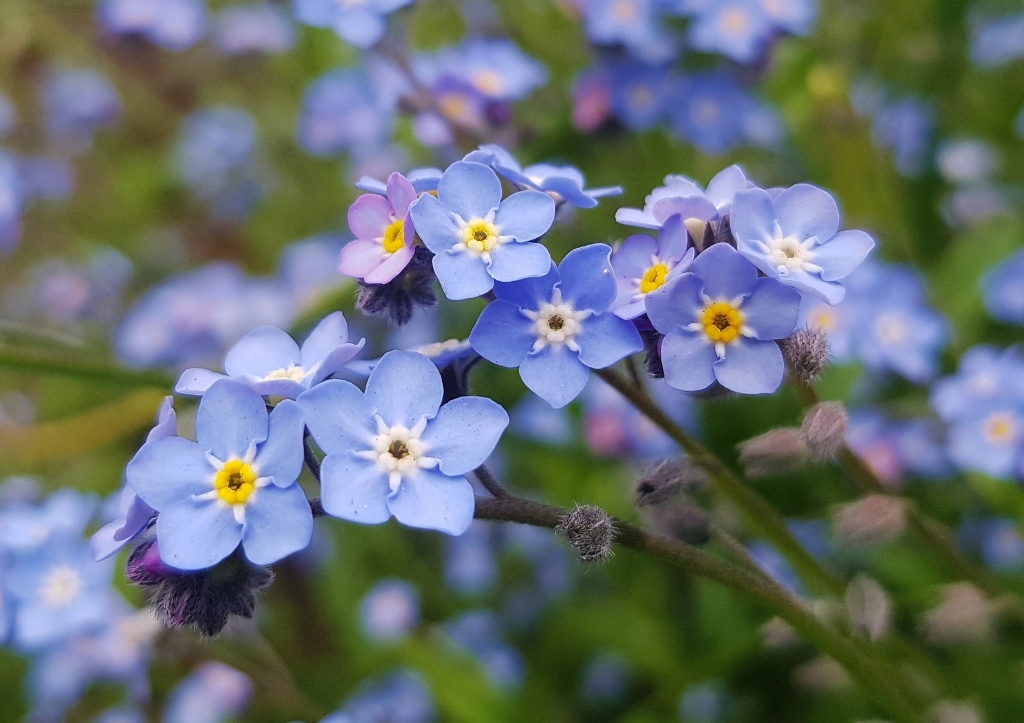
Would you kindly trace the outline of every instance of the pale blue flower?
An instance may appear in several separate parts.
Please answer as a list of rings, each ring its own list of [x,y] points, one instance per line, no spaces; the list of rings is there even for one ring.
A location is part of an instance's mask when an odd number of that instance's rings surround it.
[[[413,2],[413,0],[292,0],[296,17],[300,22],[317,27],[331,28],[344,40],[361,49],[370,48],[380,40],[386,29],[386,17],[391,13]]]

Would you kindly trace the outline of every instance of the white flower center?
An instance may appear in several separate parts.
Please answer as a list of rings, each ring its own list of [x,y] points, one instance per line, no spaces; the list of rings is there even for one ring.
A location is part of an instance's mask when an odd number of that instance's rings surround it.
[[[84,586],[81,576],[74,568],[67,566],[61,566],[53,569],[45,576],[37,591],[40,600],[46,607],[61,608],[66,608],[71,606],[79,596]]]
[[[575,352],[579,352],[579,347],[574,337],[582,330],[582,322],[594,312],[587,310],[576,311],[571,304],[563,302],[560,289],[555,289],[550,302],[542,305],[537,311],[524,309],[520,311],[534,323],[534,330],[537,336],[533,349],[534,353],[550,345],[558,347],[564,345]]]
[[[482,218],[477,218],[467,221],[457,214],[453,214],[459,227],[460,241],[453,249],[464,251],[489,263],[491,259],[490,253],[500,246],[512,240],[512,235],[501,235],[499,226],[494,224],[495,210],[491,210]]]
[[[776,221],[775,234],[765,243],[761,243],[762,248],[770,257],[779,275],[784,277],[795,271],[803,271],[809,273],[821,273],[823,269],[813,263],[814,255],[811,249],[817,242],[817,237],[812,237],[802,242],[792,236],[785,236]]]
[[[437,342],[418,347],[415,351],[429,357],[435,357],[447,351],[454,351],[458,349],[462,343],[459,339],[453,339],[442,342]]]
[[[287,368],[280,368],[271,372],[261,379],[265,381],[286,379],[302,383],[309,373],[309,371],[298,365],[292,364]]]
[[[877,337],[883,344],[890,345],[896,345],[905,342],[909,334],[909,330],[904,318],[895,314],[883,314],[877,318],[875,325],[875,329]]]
[[[411,429],[401,425],[388,426],[380,415],[375,416],[378,427],[378,432],[373,441],[373,449],[358,453],[362,458],[375,460],[379,470],[389,475],[389,484],[392,491],[397,491],[403,478],[414,475],[419,469],[430,469],[437,466],[439,460],[426,455],[430,445],[421,439],[427,423],[425,416]]]

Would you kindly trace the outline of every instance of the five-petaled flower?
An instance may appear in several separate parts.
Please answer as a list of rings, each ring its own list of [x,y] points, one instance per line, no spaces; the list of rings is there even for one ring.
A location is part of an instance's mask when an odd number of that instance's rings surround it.
[[[475,507],[474,490],[464,475],[481,465],[493,450],[509,419],[505,411],[492,400],[470,396],[458,398],[442,406],[443,387],[440,373],[429,358],[414,352],[390,351],[374,366],[363,392],[349,382],[332,379],[302,394],[298,403],[305,409],[309,430],[326,455],[321,466],[322,506],[328,514],[354,522],[379,525],[394,516],[401,524],[461,535],[471,524]]]
[[[472,162],[457,162],[447,169],[438,184],[437,197],[423,194],[411,208],[411,215],[422,242],[434,253],[433,266],[446,296],[454,300],[468,299],[491,291],[495,281],[508,282],[545,275],[550,266],[550,255],[544,245],[530,242],[547,232],[554,220],[555,204],[549,194],[530,190],[517,192],[502,200],[502,185],[495,172],[483,164]]]
[[[611,256],[611,265],[615,271],[618,291],[611,308],[614,313],[623,319],[633,319],[645,313],[645,297],[688,269],[694,258],[695,249],[689,245],[688,233],[682,216],[677,214],[667,219],[662,227],[657,240],[642,234],[629,236]]]
[[[480,355],[498,365],[519,368],[521,378],[532,391],[556,408],[564,406],[576,398],[586,384],[590,369],[604,368],[643,348],[642,339],[633,324],[607,311],[616,297],[616,284],[610,262],[611,248],[603,244],[594,244],[571,251],[558,267],[552,266],[546,276],[495,285],[496,299],[485,308],[470,335],[470,342]]]
[[[874,242],[867,233],[857,230],[838,231],[840,219],[836,202],[826,191],[809,184],[797,184],[774,196],[763,189],[751,189],[737,193],[733,201],[730,222],[739,252],[763,272],[802,292],[821,299],[832,305],[839,303],[845,297],[845,289],[839,282],[856,269],[874,247]]]
[[[385,197],[372,193],[361,195],[351,206],[348,213],[349,226],[356,238],[342,248],[338,269],[344,274],[361,279],[368,284],[384,284],[394,279],[413,259],[415,230],[409,214],[409,208],[418,196],[412,183],[405,176],[394,172],[388,179]]]
[[[206,569],[226,558],[241,544],[245,555],[253,564],[268,565],[308,546],[313,526],[312,510],[297,480],[303,464],[303,410],[291,400],[281,401],[269,415],[263,398],[247,385],[226,378],[213,384],[200,403],[196,421],[197,443],[174,435],[146,442],[127,467],[127,480],[137,495],[158,513],[156,529],[161,558],[171,566],[186,570]]]
[[[224,365],[227,376],[249,386],[260,394],[293,399],[310,387],[321,382],[337,372],[362,349],[365,339],[353,344],[348,342],[348,326],[341,312],[334,312],[323,319],[314,329],[300,348],[286,332],[271,326],[258,327],[237,342],[227,354]],[[191,368],[183,372],[175,388],[179,394],[203,395],[218,380],[224,379],[225,375],[201,368]]]
[[[774,392],[782,382],[785,361],[775,340],[787,337],[794,331],[797,322],[800,298],[798,293],[773,279],[758,276],[756,268],[727,244],[715,244],[697,257],[688,271],[647,296],[646,307],[649,319],[658,331],[666,335],[661,342],[660,352],[667,382],[674,388],[691,392],[704,390],[716,382],[735,392],[753,394]]]

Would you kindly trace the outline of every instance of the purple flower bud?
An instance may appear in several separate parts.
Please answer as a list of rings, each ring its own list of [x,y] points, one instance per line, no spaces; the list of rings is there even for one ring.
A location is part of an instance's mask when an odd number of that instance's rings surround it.
[[[167,565],[160,557],[157,541],[153,539],[142,543],[133,550],[128,559],[126,566],[126,575],[129,581],[142,586],[150,586],[160,584],[164,579],[180,575],[180,571]]]
[[[868,577],[859,574],[847,588],[845,598],[848,615],[852,629],[874,641],[884,637],[891,627],[892,604],[888,595],[879,583]]]
[[[798,330],[782,342],[782,351],[789,371],[799,379],[805,382],[809,382],[817,378],[829,361],[830,351],[827,332],[818,327],[811,327]]]
[[[982,643],[991,640],[994,634],[991,608],[982,591],[968,583],[957,583],[943,587],[943,602],[926,614],[923,626],[925,637],[934,644],[947,644]]]
[[[845,436],[848,424],[848,417],[844,405],[840,402],[828,402],[818,404],[811,408],[806,415],[801,426],[801,432],[805,443],[812,457],[817,461],[826,461],[837,455],[844,445]]]
[[[841,508],[834,517],[835,532],[840,539],[847,543],[855,545],[882,544],[895,540],[905,529],[905,505],[903,500],[883,494],[873,494]]]
[[[433,289],[434,275],[430,260],[432,255],[424,246],[416,246],[413,258],[401,273],[387,284],[362,284],[357,301],[357,307],[365,315],[383,319],[394,326],[402,326],[410,320],[416,308],[432,309],[437,305],[437,297]]]
[[[797,468],[806,463],[809,453],[800,430],[795,428],[778,428],[740,444],[740,461],[744,468],[747,476],[753,478],[770,476]]]

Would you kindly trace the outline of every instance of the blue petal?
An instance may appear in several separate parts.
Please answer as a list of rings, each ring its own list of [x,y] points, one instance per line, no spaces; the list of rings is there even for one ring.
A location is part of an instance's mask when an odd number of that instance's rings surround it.
[[[180,437],[168,437],[145,443],[126,467],[126,480],[138,496],[151,507],[159,511],[192,496],[206,493],[213,489],[214,469],[207,460],[203,449],[196,443]]]
[[[582,322],[582,331],[575,338],[580,348],[579,360],[588,367],[595,369],[603,369],[632,354],[643,350],[643,342],[634,324],[609,313],[589,317]]]
[[[387,504],[387,497],[390,492],[388,476],[377,467],[376,462],[358,457],[352,452],[348,451],[326,456],[321,469],[322,491],[322,502],[325,512],[335,517],[365,524],[381,524],[391,517]]]
[[[564,346],[556,347],[550,345],[536,353],[529,354],[520,365],[520,376],[528,388],[555,408],[562,408],[577,397],[584,387],[589,377],[589,368],[580,361],[576,353]]]
[[[574,250],[568,253],[559,266],[559,272],[561,279],[560,288],[563,300],[568,302],[576,309],[589,309],[599,313],[606,312],[616,296],[615,276],[610,263],[611,249],[607,244],[591,244]]]
[[[765,394],[775,392],[782,382],[785,369],[784,361],[780,350],[776,342],[740,338],[726,347],[725,357],[714,366],[715,377],[725,387],[733,391],[744,394]]]
[[[541,189],[546,192],[558,194],[569,204],[576,207],[586,209],[595,208],[598,204],[597,198],[600,197],[602,191],[613,191],[616,189],[597,189],[598,196],[595,196],[593,191],[584,191],[576,180],[568,177],[557,176],[545,179],[541,184]],[[615,195],[614,193],[604,195]]]
[[[232,507],[218,500],[205,500],[187,499],[160,511],[156,526],[160,558],[170,566],[184,570],[196,570],[209,568],[224,559],[236,549],[242,539],[242,527],[235,519]]]
[[[737,165],[733,165],[724,169],[711,179],[704,195],[724,213],[729,210],[729,206],[736,194],[746,189],[749,184],[741,167]]]
[[[270,326],[263,326],[255,329],[247,334],[233,346],[226,356],[224,364],[228,376],[252,376],[263,377],[276,370],[300,364],[300,351],[296,343],[287,333],[276,327]]]
[[[826,281],[835,281],[846,277],[861,264],[873,248],[875,244],[873,240],[867,233],[857,230],[849,230],[838,233],[825,243],[815,246],[812,250],[814,264],[822,267],[821,278]]]
[[[549,267],[543,275],[520,279],[513,282],[495,282],[494,291],[498,299],[507,301],[524,309],[538,310],[542,304],[550,302],[555,284],[559,282],[560,277],[556,266],[549,259]]]
[[[492,289],[494,281],[483,260],[464,251],[448,250],[439,252],[433,257],[433,267],[446,297],[452,300],[461,300],[483,295]]]
[[[775,206],[771,197],[764,189],[756,188],[738,193],[733,200],[730,217],[730,228],[741,252],[748,252],[754,254],[764,254],[763,250],[759,249],[753,242],[757,241],[766,242],[774,236]]]
[[[384,355],[370,374],[366,387],[365,395],[367,400],[388,425],[402,425],[411,428],[424,417],[433,417],[437,412],[443,398],[443,388],[440,372],[429,358],[419,353],[403,351],[390,351]]]
[[[619,277],[631,279],[640,279],[652,265],[652,257],[658,256],[659,244],[654,238],[646,235],[638,234],[629,236],[614,252],[611,259],[613,269]]]
[[[357,344],[343,344],[328,354],[323,360],[313,376],[307,379],[310,386],[318,384],[342,370],[364,347],[365,339],[361,339]]]
[[[743,303],[740,309],[744,326],[749,325],[757,339],[764,340],[786,338],[795,330],[799,315],[800,295],[797,291],[784,285],[773,279],[763,277],[758,279],[753,292]]]
[[[173,396],[167,396],[162,404],[158,413],[158,423],[151,430],[147,436],[147,441],[152,441],[163,437],[174,436],[177,434],[177,425],[176,414],[173,406],[174,400]]]
[[[332,25],[336,33],[344,40],[361,49],[365,50],[376,44],[384,34],[386,26],[383,18],[365,9],[356,8],[341,11]]]
[[[491,260],[487,267],[487,271],[495,281],[504,282],[512,282],[527,278],[541,277],[547,274],[551,266],[551,260],[549,251],[543,244],[530,242],[520,243],[506,243],[490,253]]]
[[[705,305],[700,295],[704,284],[694,273],[684,273],[678,277],[670,280],[660,288],[648,294],[645,298],[646,309],[649,320],[659,332],[666,334],[678,327],[684,327],[696,321],[698,312],[702,311]]]
[[[520,242],[533,241],[547,232],[553,223],[555,212],[555,203],[550,196],[543,192],[527,190],[515,193],[501,201],[494,221],[501,235],[510,235]]]
[[[300,365],[305,369],[309,369],[326,358],[328,354],[348,342],[348,327],[342,312],[338,311],[327,316],[316,326],[302,345],[300,352]]]
[[[310,541],[313,529],[313,518],[310,506],[301,487],[295,484],[284,489],[271,485],[255,490],[247,501],[245,508],[245,521],[242,532],[242,544],[245,556],[256,565],[268,565],[307,547]]]
[[[785,190],[775,198],[775,209],[776,217],[785,235],[796,237],[800,242],[812,237],[824,241],[834,236],[839,226],[839,210],[833,197],[822,189],[810,184],[797,184]]]
[[[175,387],[175,391],[180,394],[195,396],[201,396],[218,380],[226,378],[224,374],[215,372],[201,368],[191,368],[185,370],[180,377]]]
[[[272,477],[275,485],[279,487],[286,487],[295,483],[301,472],[304,457],[303,436],[305,429],[303,408],[296,403],[286,399],[278,404],[269,417],[269,432],[267,440],[259,446],[254,462],[260,477]]]
[[[507,367],[517,367],[531,350],[537,337],[533,329],[534,325],[521,311],[519,306],[497,298],[485,308],[478,319],[469,337],[470,342],[476,352],[493,363]]]
[[[690,268],[691,272],[697,274],[704,283],[704,293],[713,300],[729,300],[751,293],[758,277],[757,269],[731,246],[725,243],[717,243],[697,256]]]
[[[496,174],[488,166],[477,163],[460,161],[453,164],[445,171],[438,185],[438,198],[445,209],[460,216],[466,222],[486,216],[489,211],[498,208],[502,197],[501,183]],[[414,222],[419,229],[419,224],[414,215]]]
[[[262,396],[277,396],[284,397],[288,399],[295,399],[308,388],[303,383],[290,379],[281,379],[255,380],[251,377],[247,378],[244,377],[239,379],[258,394]]]
[[[706,389],[715,381],[714,364],[718,359],[713,345],[708,342],[701,333],[693,332],[678,329],[669,332],[661,342],[660,354],[665,373],[665,380],[672,387],[681,391],[694,392]]]
[[[662,260],[681,260],[686,254],[689,247],[689,234],[683,217],[674,215],[668,218],[663,225],[658,237],[658,257]]]
[[[196,422],[197,441],[202,449],[211,453],[221,461],[244,456],[252,444],[257,444],[267,439],[268,427],[268,415],[263,398],[255,391],[244,384],[227,379],[216,382],[200,401]]]
[[[716,219],[719,215],[718,209],[702,195],[697,196],[671,196],[659,199],[653,204],[651,211],[655,219],[666,221],[674,215],[679,215],[684,220],[693,218],[703,221],[710,221]]]
[[[429,422],[421,439],[430,445],[425,454],[439,460],[439,469],[446,475],[463,475],[480,466],[490,456],[509,421],[508,415],[502,407],[490,399],[469,396],[456,399],[444,405],[433,420]]]
[[[810,296],[818,298],[833,306],[841,302],[845,296],[845,289],[839,282],[822,280],[818,275],[809,273],[801,269],[790,272],[785,278],[779,278],[781,282]]]
[[[437,530],[452,535],[462,535],[472,522],[475,509],[475,497],[472,486],[465,477],[449,477],[437,471],[421,469],[416,475],[404,478],[398,491],[388,498],[388,507],[397,520],[405,525],[418,528]]]
[[[378,429],[372,419],[374,410],[361,391],[350,382],[339,380],[328,380],[305,392],[296,401],[305,411],[305,423],[320,448],[328,455],[350,450],[365,450],[371,448]]]
[[[444,251],[450,249],[461,241],[458,225],[450,212],[446,210],[439,200],[431,194],[423,194],[410,208],[410,212],[417,235],[428,249],[436,254],[440,254]]]
[[[293,7],[296,17],[300,22],[317,27],[327,27],[331,23],[335,16],[336,8],[333,3],[322,0],[293,0]]]

